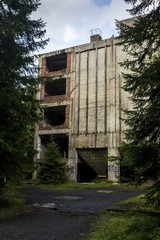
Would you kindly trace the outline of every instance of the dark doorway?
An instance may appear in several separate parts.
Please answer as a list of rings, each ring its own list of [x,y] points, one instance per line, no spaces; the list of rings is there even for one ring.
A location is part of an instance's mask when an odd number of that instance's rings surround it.
[[[97,176],[97,173],[79,156],[78,169],[78,174],[77,178],[78,182],[90,182],[94,180]]]
[[[84,149],[77,149],[78,157],[78,173],[77,175],[78,181],[82,182],[89,181],[87,182],[93,181],[93,179],[97,177],[106,178],[107,165],[107,161],[106,160],[105,155],[107,155],[107,149],[103,148],[88,148]]]

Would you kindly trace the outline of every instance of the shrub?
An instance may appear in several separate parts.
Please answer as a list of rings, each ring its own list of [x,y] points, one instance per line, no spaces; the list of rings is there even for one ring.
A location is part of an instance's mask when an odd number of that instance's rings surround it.
[[[46,149],[44,153],[43,165],[41,167],[38,178],[39,182],[45,184],[56,184],[63,183],[65,180],[66,179],[64,173],[65,167],[65,163],[62,162],[62,155],[59,147],[55,141],[56,140],[52,137],[50,142],[47,144]]]

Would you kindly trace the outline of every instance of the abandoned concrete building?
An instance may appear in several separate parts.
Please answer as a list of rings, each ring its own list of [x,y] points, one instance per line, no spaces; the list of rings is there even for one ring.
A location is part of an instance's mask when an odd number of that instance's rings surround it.
[[[36,126],[35,137],[35,147],[38,151],[37,157],[37,161],[41,162],[45,146],[51,135],[55,136],[63,153],[67,166],[66,172],[70,179],[78,181],[89,181],[97,177],[102,177],[106,176],[109,180],[117,181],[117,178],[120,174],[120,167],[107,160],[107,156],[119,156],[119,147],[124,137],[123,133],[125,129],[125,125],[121,119],[123,116],[123,109],[130,107],[130,103],[127,94],[122,88],[124,81],[121,73],[125,71],[120,67],[119,62],[126,58],[126,54],[122,50],[122,46],[117,45],[119,40],[113,36],[108,39],[102,40],[100,33],[93,33],[90,38],[90,43],[47,53],[41,55],[39,59],[40,75],[46,77],[48,76],[52,78],[51,82],[39,86],[39,90],[38,98],[42,100],[44,119]],[[125,21],[130,23],[130,19]]]

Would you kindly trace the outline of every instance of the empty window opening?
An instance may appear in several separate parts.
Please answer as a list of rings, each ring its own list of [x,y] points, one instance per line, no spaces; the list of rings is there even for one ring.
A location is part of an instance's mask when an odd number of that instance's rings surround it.
[[[44,156],[44,152],[46,149],[47,143],[49,142],[49,138],[48,135],[46,135],[42,136],[44,135],[40,136],[41,141],[40,148],[40,157],[42,160]]]
[[[63,54],[58,55],[47,57],[46,60],[46,72],[51,72],[61,70],[66,69],[67,65],[67,54],[65,53]]]
[[[47,124],[51,125],[52,126],[59,126],[64,124],[65,120],[65,110],[66,106],[61,106],[59,107],[51,107],[45,110],[44,111],[44,123]]]
[[[56,80],[55,80],[45,85],[45,97],[49,96],[64,95],[66,94],[66,79],[64,78]]]
[[[68,157],[68,136],[64,135],[57,135],[55,138],[55,140],[59,147],[64,159],[67,159]]]
[[[63,158],[65,159],[68,158],[68,136],[67,136],[64,134],[60,134],[56,135],[53,135],[56,143],[57,143],[57,144],[59,148]],[[51,135],[42,135],[40,136],[41,140],[41,156],[43,159],[44,155],[44,152],[48,143],[49,143],[51,139]]]

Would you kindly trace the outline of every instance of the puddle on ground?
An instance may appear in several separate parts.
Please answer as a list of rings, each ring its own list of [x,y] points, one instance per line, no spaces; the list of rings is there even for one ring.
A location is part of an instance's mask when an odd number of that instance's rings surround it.
[[[79,201],[83,199],[82,197],[70,196],[58,196],[53,199],[59,200],[72,201]]]
[[[39,204],[37,203],[33,205],[36,207],[49,208],[56,209],[57,208],[56,204],[52,203]]]
[[[114,191],[103,190],[99,190],[96,192],[101,193],[107,193],[108,194],[113,192]]]

